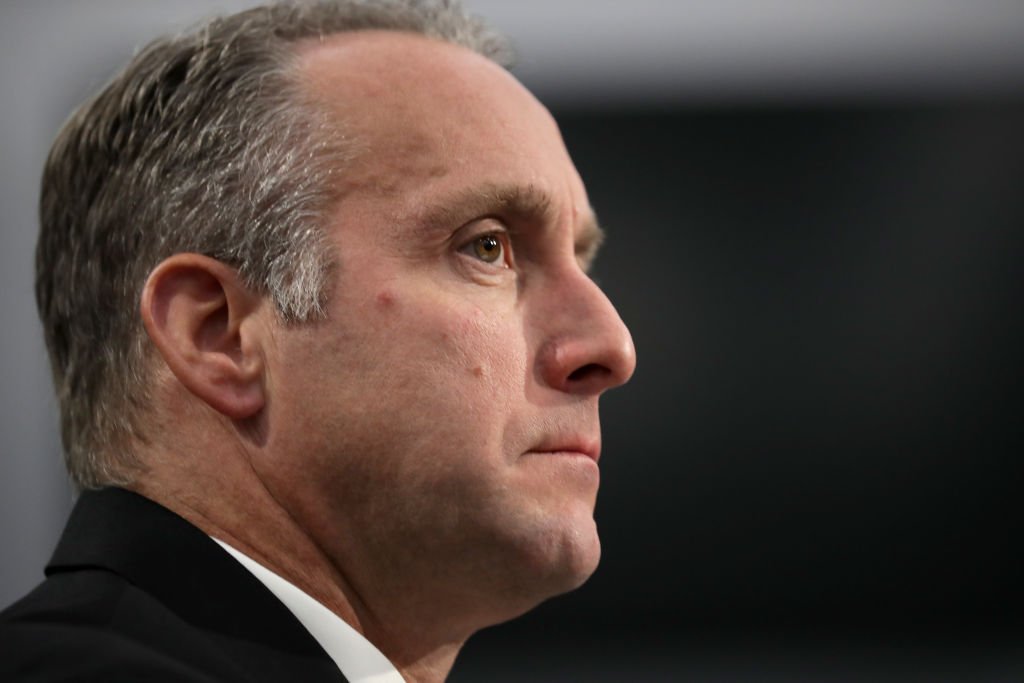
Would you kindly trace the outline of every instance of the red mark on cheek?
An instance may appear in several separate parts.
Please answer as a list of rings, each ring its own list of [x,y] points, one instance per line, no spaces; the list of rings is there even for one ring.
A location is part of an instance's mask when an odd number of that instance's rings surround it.
[[[376,298],[377,308],[384,310],[393,309],[397,304],[397,298],[394,292],[389,290],[385,290],[378,293]]]
[[[482,367],[478,366],[473,369],[473,375],[478,378],[483,376],[483,371]]]

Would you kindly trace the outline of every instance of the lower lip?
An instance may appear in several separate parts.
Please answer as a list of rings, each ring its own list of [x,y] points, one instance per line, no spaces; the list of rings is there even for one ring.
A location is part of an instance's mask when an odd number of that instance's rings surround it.
[[[530,454],[545,456],[561,456],[579,458],[591,461],[595,463],[597,462],[595,458],[585,453],[576,451],[531,451]]]
[[[563,491],[574,490],[591,495],[599,484],[601,470],[596,460],[588,454],[578,451],[530,451],[523,455],[532,456],[526,459],[526,469],[534,474],[538,474],[550,483],[557,482],[556,486],[571,486]]]

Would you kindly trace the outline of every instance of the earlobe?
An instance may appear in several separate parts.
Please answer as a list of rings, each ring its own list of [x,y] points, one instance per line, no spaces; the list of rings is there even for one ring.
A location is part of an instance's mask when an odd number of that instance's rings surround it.
[[[265,403],[263,375],[264,370],[262,329],[258,317],[264,299],[244,286],[234,269],[214,259],[196,254],[176,254],[163,261],[151,272],[142,294],[140,310],[147,332],[172,373],[193,394],[225,416],[234,420],[249,418],[261,410]]]

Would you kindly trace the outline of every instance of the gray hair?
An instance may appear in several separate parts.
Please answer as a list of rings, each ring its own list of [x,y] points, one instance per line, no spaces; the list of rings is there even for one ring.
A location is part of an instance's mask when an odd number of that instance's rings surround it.
[[[272,298],[283,322],[296,324],[324,316],[325,293],[333,262],[321,225],[337,199],[338,180],[354,144],[329,128],[326,113],[299,87],[296,42],[347,31],[381,29],[418,33],[466,47],[507,66],[511,55],[507,42],[479,20],[465,14],[454,0],[341,0],[329,3],[279,3],[212,20],[189,34],[150,43],[103,91],[73,114],[55,141],[44,169],[40,207],[41,230],[36,255],[36,294],[61,412],[61,432],[68,472],[77,489],[129,483],[145,468],[131,448],[147,440],[139,418],[149,399],[151,345],[138,312],[141,291],[151,270],[173,253],[196,252],[232,265],[249,288]]]

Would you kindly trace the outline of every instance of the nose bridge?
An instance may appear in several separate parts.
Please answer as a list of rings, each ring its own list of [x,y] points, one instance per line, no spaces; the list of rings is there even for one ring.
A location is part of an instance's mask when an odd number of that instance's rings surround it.
[[[573,393],[598,393],[626,382],[633,373],[635,366],[635,351],[631,335],[612,303],[594,281],[576,265],[558,273],[556,284],[544,294],[543,319],[544,337],[538,359],[545,381],[556,388]]]

